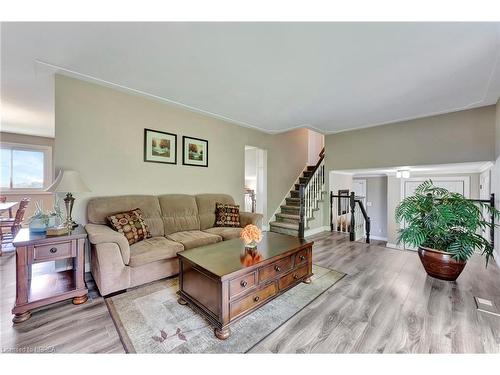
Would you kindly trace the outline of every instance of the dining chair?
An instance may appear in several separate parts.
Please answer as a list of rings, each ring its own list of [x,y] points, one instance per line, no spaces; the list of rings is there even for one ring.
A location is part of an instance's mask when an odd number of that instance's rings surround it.
[[[10,219],[4,219],[0,220],[0,232],[2,232],[1,237],[2,244],[12,242],[14,238],[22,227],[22,224],[27,207],[31,199],[26,197],[27,198],[23,198],[19,204],[19,207],[14,218]],[[3,232],[3,228],[10,228],[10,233],[4,234]]]

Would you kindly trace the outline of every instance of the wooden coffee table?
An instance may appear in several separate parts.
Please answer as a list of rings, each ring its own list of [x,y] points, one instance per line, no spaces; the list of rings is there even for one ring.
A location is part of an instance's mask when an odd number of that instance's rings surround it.
[[[243,241],[239,238],[185,251],[178,253],[180,270],[179,281],[180,285],[179,304],[187,304],[207,318],[215,328],[215,336],[220,339],[227,339],[230,334],[229,325],[259,308],[268,302],[301,282],[310,283],[312,274],[312,242],[286,235],[270,232],[265,232],[255,251],[246,251]]]

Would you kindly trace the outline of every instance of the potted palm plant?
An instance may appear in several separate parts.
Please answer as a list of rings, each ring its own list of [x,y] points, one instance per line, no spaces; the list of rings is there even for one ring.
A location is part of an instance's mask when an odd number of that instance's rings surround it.
[[[397,207],[395,213],[397,223],[404,222],[406,226],[399,231],[398,243],[404,243],[418,248],[418,254],[428,275],[439,279],[452,281],[456,280],[464,268],[468,259],[472,256],[475,250],[479,250],[486,259],[486,267],[493,256],[493,245],[479,233],[496,225],[486,220],[483,214],[485,208],[499,220],[500,212],[489,205],[470,201],[460,194],[451,192],[446,189],[434,186],[431,180],[427,180],[416,188],[415,195],[405,198]]]

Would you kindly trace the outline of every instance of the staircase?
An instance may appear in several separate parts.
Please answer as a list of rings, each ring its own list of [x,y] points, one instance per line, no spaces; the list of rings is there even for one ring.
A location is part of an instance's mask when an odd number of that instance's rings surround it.
[[[289,196],[285,198],[285,204],[281,205],[278,213],[275,214],[276,221],[270,222],[270,231],[295,236],[300,238],[304,237],[304,231],[308,229],[307,223],[314,218],[314,213],[319,210],[319,205],[322,201],[324,190],[324,148],[319,155],[319,160],[316,165],[306,167],[294,185],[294,189],[290,191]]]

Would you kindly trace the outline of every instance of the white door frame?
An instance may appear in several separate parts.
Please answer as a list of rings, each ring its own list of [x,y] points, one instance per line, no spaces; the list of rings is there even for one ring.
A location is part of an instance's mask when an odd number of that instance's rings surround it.
[[[402,178],[400,186],[401,186],[400,190],[401,194],[401,200],[405,199],[406,187],[405,182],[423,182],[430,179],[437,182],[442,181],[444,182],[449,181],[463,181],[464,194],[465,198],[470,198],[470,176],[459,176],[451,177],[445,176],[431,177],[421,176],[423,177]]]
[[[456,181],[463,181],[464,198],[470,198],[470,176],[454,176],[456,177],[448,176],[439,176],[435,177],[423,176],[422,177],[402,178],[400,185],[400,191],[401,197],[400,202],[405,198],[406,194],[406,182],[423,182],[430,179],[437,182]],[[403,244],[404,248],[408,250],[416,251],[418,249],[407,246]],[[405,224],[403,221],[400,224],[400,228],[404,230]]]

